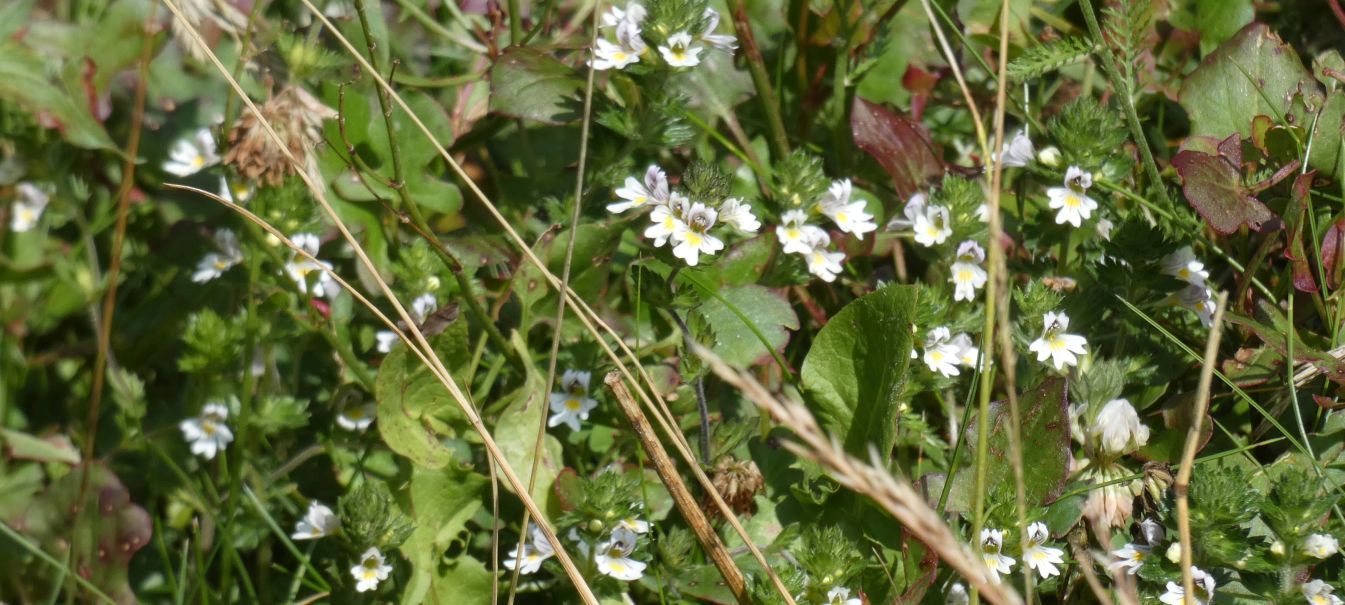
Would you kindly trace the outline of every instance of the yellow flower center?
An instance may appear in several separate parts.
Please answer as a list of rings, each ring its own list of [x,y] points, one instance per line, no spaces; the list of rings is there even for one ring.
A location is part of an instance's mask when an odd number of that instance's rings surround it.
[[[694,232],[688,232],[685,237],[685,241],[694,247],[698,247],[703,243],[704,239],[698,234]]]
[[[836,222],[841,223],[848,221],[848,215],[844,212],[838,212],[836,215]]]
[[[354,420],[359,420],[365,418],[365,411],[361,408],[356,408],[349,410],[346,414],[347,418]]]
[[[213,436],[217,432],[217,428],[214,422],[209,421],[205,421],[201,423],[202,428],[202,432],[207,436]]]
[[[970,270],[962,269],[957,272],[956,277],[959,282],[969,282],[973,280],[973,275]]]
[[[1081,199],[1077,196],[1072,194],[1067,194],[1064,200],[1064,206],[1071,208],[1078,208],[1082,203]]]
[[[1062,339],[1056,338],[1052,338],[1049,343],[1049,348],[1053,351],[1058,351],[1063,350],[1067,348],[1067,344]]]
[[[192,158],[191,163],[194,167],[199,168],[203,167],[205,164],[205,158],[199,154]]]
[[[582,409],[582,402],[578,399],[574,398],[570,398],[565,401],[565,406],[568,410],[573,411],[577,411]]]

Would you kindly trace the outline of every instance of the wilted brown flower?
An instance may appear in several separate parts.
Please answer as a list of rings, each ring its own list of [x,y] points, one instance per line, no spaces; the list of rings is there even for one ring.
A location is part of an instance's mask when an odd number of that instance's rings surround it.
[[[718,461],[712,473],[711,483],[731,509],[738,514],[750,514],[755,512],[756,508],[754,501],[755,495],[764,488],[764,478],[756,465],[752,460],[739,461],[731,457],[725,457]],[[707,496],[701,507],[712,517],[717,516],[721,512]]]
[[[247,26],[248,16],[227,0],[179,0],[177,3],[184,17],[202,36],[209,45],[220,37],[221,33],[235,37]],[[208,58],[204,47],[193,39],[180,19],[171,18],[171,29],[174,37],[186,52],[199,61],[204,61]]]
[[[336,118],[338,114],[303,89],[295,86],[288,86],[259,107],[260,113],[273,127],[288,149],[316,182],[321,182],[315,155],[310,152],[322,141],[321,127],[324,120]],[[250,181],[262,181],[272,186],[279,186],[286,177],[296,172],[278,147],[252,112],[246,110],[235,122],[228,135],[230,146],[223,160]]]

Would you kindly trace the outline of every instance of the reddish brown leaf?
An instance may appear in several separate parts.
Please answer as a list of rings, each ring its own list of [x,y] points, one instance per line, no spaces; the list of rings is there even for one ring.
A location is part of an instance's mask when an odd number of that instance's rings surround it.
[[[1292,278],[1295,289],[1304,292],[1317,292],[1318,288],[1313,277],[1311,268],[1304,250],[1303,241],[1311,184],[1315,175],[1315,170],[1299,175],[1293,183],[1291,199],[1285,209],[1285,222],[1288,241],[1283,256],[1292,263]]]
[[[1334,221],[1325,233],[1321,247],[1321,257],[1327,285],[1332,289],[1338,288],[1342,282],[1342,274],[1345,270],[1345,216]]]
[[[926,71],[914,65],[909,65],[903,75],[902,86],[912,94],[911,101],[911,112],[913,119],[920,120],[931,93],[941,77],[940,71],[930,72]]]
[[[853,106],[851,124],[855,144],[876,159],[892,178],[894,187],[901,197],[908,197],[921,190],[930,181],[942,177],[944,170],[941,150],[931,141],[928,131],[917,121],[897,114],[881,106],[856,97]]]
[[[1183,180],[1182,188],[1187,201],[1210,225],[1218,233],[1224,235],[1232,234],[1245,224],[1253,230],[1260,231],[1263,224],[1276,218],[1274,214],[1251,193],[1242,183],[1238,163],[1241,153],[1215,156],[1187,149],[1177,154],[1171,162]],[[1226,140],[1218,147],[1231,151],[1234,147]]]

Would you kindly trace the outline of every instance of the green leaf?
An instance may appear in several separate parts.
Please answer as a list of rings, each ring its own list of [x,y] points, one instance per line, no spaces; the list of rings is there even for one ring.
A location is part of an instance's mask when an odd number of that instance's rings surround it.
[[[31,112],[40,124],[58,130],[64,139],[74,145],[88,149],[117,149],[102,126],[93,116],[83,94],[52,82],[43,72],[44,59],[13,41],[0,41],[0,101],[12,102]]]
[[[46,462],[58,462],[71,465],[79,464],[80,452],[73,446],[68,438],[62,435],[53,435],[44,439],[19,431],[0,427],[0,444],[3,444],[4,455],[8,458]]]
[[[1203,61],[1184,81],[1179,96],[1180,103],[1190,116],[1192,136],[1206,135],[1222,139],[1237,132],[1244,138],[1250,136],[1252,119],[1260,114],[1279,119],[1291,113],[1296,96],[1313,92],[1320,94],[1320,89],[1312,74],[1303,64],[1294,50],[1264,24],[1254,23],[1244,28]]]
[[[579,119],[578,98],[585,84],[570,67],[543,53],[529,47],[511,47],[496,59],[490,70],[491,95],[489,106],[491,111],[518,118],[553,124],[560,124]]]
[[[1254,19],[1255,11],[1252,0],[1178,0],[1171,5],[1170,22],[1174,27],[1200,33],[1201,53],[1208,53],[1220,44],[1231,37]]]
[[[753,284],[758,282],[775,256],[775,252],[778,248],[774,236],[767,234],[743,241],[731,247],[713,267],[718,271],[720,284],[731,286]]]
[[[708,323],[714,333],[713,350],[727,363],[735,367],[744,368],[770,359],[770,350],[783,350],[789,339],[789,330],[798,330],[799,324],[797,316],[788,302],[782,295],[761,286],[748,285],[724,288],[704,301],[697,309]]]
[[[527,346],[519,333],[515,332],[513,344],[524,360],[526,378],[523,386],[504,397],[506,404],[493,431],[493,436],[509,465],[525,484],[530,482],[532,467],[538,453],[536,447],[538,426],[548,416],[549,406],[545,380],[530,361]],[[536,479],[531,480],[533,487],[530,492],[541,511],[548,511],[554,492],[552,488],[564,467],[561,442],[548,432],[544,438]],[[512,486],[504,481],[503,486],[513,492]]]
[[[410,459],[415,465],[430,469],[439,469],[447,466],[453,457],[452,451],[441,442],[441,437],[454,435],[465,421],[464,414],[445,389],[423,363],[400,344],[383,361],[375,381],[375,395],[377,402],[377,422],[382,438],[393,451]],[[461,373],[470,360],[466,320],[459,319],[430,341],[445,366],[462,386]]]
[[[570,286],[578,296],[591,301],[605,290],[611,270],[611,257],[620,241],[623,226],[618,223],[600,224],[586,223],[578,226],[572,265]],[[552,299],[556,295],[539,270],[529,262],[519,272],[516,282],[515,292],[527,316],[538,302],[544,299]],[[558,277],[562,272],[567,245],[570,234],[568,230],[540,244],[535,251],[547,264],[550,271]]]
[[[447,551],[465,529],[468,521],[482,505],[484,488],[488,481],[486,477],[470,470],[450,467],[437,470],[415,469],[411,477],[407,515],[414,520],[416,529],[411,536],[401,547],[402,554],[412,563],[412,574],[403,593],[401,603],[408,605],[424,602],[431,591],[439,595],[454,588],[455,580],[446,576],[440,565],[441,554]],[[456,561],[456,566],[481,565],[465,555]],[[459,593],[459,598],[439,602],[456,602],[471,593]],[[486,590],[475,594],[482,597],[489,592],[487,579]]]
[[[1172,164],[1182,179],[1182,190],[1187,200],[1216,232],[1225,235],[1234,233],[1244,224],[1258,232],[1263,224],[1275,218],[1274,213],[1261,203],[1241,181],[1241,175],[1238,168],[1241,158],[1239,136],[1235,133],[1219,145],[1221,149],[1234,150],[1228,155],[1211,155],[1192,150],[1186,150],[1179,153],[1172,159]]]
[[[874,447],[881,455],[891,450],[895,437],[895,417],[905,384],[913,337],[911,329],[918,296],[916,287],[891,285],[851,302],[832,318],[818,334],[803,363],[801,377],[811,404],[823,426],[842,440],[848,453],[867,459],[869,447]]]

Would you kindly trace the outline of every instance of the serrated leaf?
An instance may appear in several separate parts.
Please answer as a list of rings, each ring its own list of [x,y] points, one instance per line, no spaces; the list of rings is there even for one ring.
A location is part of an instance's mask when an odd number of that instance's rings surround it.
[[[440,441],[443,436],[455,434],[457,426],[465,422],[465,415],[444,387],[416,356],[410,354],[405,346],[398,345],[384,359],[375,381],[375,395],[377,402],[377,422],[381,437],[393,451],[408,458],[419,467],[438,470],[448,465],[453,457],[452,451]],[[470,360],[466,320],[459,319],[429,341],[443,363],[462,385],[460,371]]]
[[[80,102],[86,96],[54,83],[42,72],[43,60],[38,55],[12,41],[0,41],[0,101],[12,102],[31,112],[39,124],[57,130],[65,140],[76,146],[88,149],[116,149],[115,145],[99,122],[94,117],[87,102]]]
[[[491,96],[489,106],[491,111],[518,118],[553,124],[560,124],[578,119],[579,96],[585,84],[570,67],[533,48],[513,46],[509,48],[496,59],[490,70]]]
[[[1244,224],[1258,232],[1263,224],[1275,218],[1274,213],[1251,194],[1250,190],[1242,184],[1237,159],[1223,155],[1211,155],[1192,150],[1186,150],[1177,154],[1172,160],[1172,164],[1182,179],[1182,190],[1187,201],[1209,224],[1217,232],[1224,235],[1233,234]],[[1219,145],[1222,150],[1229,141],[1235,147],[1240,144],[1235,133]]]
[[[709,296],[697,309],[709,325],[714,334],[713,349],[725,362],[735,367],[744,368],[770,359],[770,350],[782,350],[789,340],[789,331],[799,329],[798,319],[788,301],[779,294],[761,286],[745,285],[722,288],[717,292],[718,296]],[[765,344],[748,325],[749,321],[766,340]]]
[[[1313,92],[1321,94],[1319,86],[1292,48],[1264,24],[1251,23],[1221,45],[1184,80],[1179,97],[1180,103],[1190,116],[1192,136],[1206,135],[1222,139],[1235,132],[1247,138],[1251,133],[1251,121],[1256,116],[1284,117],[1295,108],[1295,97]]]
[[[851,302],[834,315],[818,334],[803,363],[801,378],[811,406],[826,429],[842,441],[849,453],[867,460],[869,447],[875,447],[881,456],[890,451],[895,439],[895,417],[905,383],[913,337],[911,329],[919,291],[913,286],[890,285]]]

